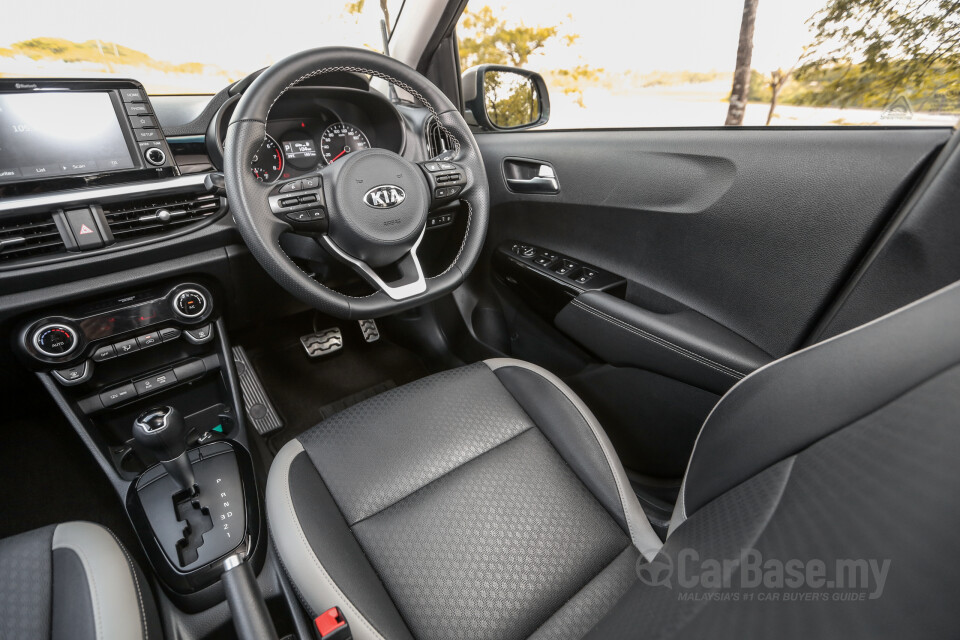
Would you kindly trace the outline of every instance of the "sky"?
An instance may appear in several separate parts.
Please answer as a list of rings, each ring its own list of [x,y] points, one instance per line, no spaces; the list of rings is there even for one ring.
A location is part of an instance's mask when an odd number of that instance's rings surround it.
[[[47,36],[83,41],[97,38],[140,49],[159,61],[213,63],[229,70],[252,71],[299,50],[332,44],[379,45],[378,15],[369,9],[358,19],[344,14],[345,0],[284,0],[275,4],[266,0],[165,0],[161,3],[132,3],[126,0],[94,0],[93,4],[68,0],[46,0],[42,2],[9,2],[0,25],[0,47],[32,37]],[[531,25],[564,24],[564,32],[581,34],[575,46],[550,45],[539,60],[531,60],[530,67],[555,68],[585,63],[613,71],[632,69],[642,73],[657,70],[726,71],[734,67],[743,0],[514,0],[504,4],[471,0],[476,5],[489,4],[505,17]],[[791,67],[810,37],[804,23],[827,0],[760,0],[755,35],[754,68],[767,71],[781,67]],[[368,0],[374,9],[376,0]]]

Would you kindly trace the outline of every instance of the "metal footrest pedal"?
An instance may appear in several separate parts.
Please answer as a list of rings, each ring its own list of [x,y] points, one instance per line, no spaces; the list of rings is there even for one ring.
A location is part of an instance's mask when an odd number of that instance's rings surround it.
[[[379,340],[380,336],[379,330],[374,319],[369,320],[359,320],[359,325],[363,335],[364,340],[369,343]]]
[[[260,380],[248,359],[242,346],[233,346],[232,353],[239,380],[246,417],[251,422],[258,433],[263,436],[283,428],[283,423],[267,395]]]
[[[302,336],[300,340],[308,356],[314,358],[329,355],[338,351],[343,347],[343,340],[341,331],[338,326]]]

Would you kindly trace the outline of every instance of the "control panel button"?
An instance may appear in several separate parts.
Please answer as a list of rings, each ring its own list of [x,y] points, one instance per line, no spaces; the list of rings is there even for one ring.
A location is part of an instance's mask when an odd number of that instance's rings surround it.
[[[136,397],[136,391],[133,384],[128,383],[126,384],[100,393],[100,399],[104,409],[132,399]]]
[[[53,371],[54,375],[61,384],[69,386],[79,384],[89,379],[92,375],[92,371],[93,365],[87,361],[75,366],[63,369]]]
[[[156,128],[156,120],[151,116],[141,115],[139,116],[133,116],[129,117],[131,125],[134,129],[149,128]]]
[[[174,307],[177,313],[182,316],[188,318],[194,318],[202,315],[206,308],[207,303],[205,297],[199,291],[192,289],[188,289],[177,294],[174,303]]]
[[[153,332],[139,337],[138,336],[137,341],[141,349],[143,349],[160,343],[161,339],[159,333]]]
[[[117,354],[114,347],[111,343],[110,345],[104,345],[97,348],[94,352],[92,356],[93,361],[98,362],[102,362],[114,358]]]
[[[129,103],[125,104],[126,113],[130,116],[150,115],[151,111],[149,107],[146,103],[138,102],[140,103]]]
[[[294,180],[289,182],[282,185],[277,193],[287,193],[291,192],[298,191],[302,188],[302,180]]]
[[[159,141],[161,138],[160,130],[156,129],[135,129],[136,139],[139,141]]]
[[[305,177],[301,179],[302,188],[305,190],[314,189],[320,188],[320,180],[319,176],[313,176],[311,177]]]
[[[286,216],[290,221],[297,222],[312,222],[323,221],[326,216],[325,211],[321,209],[307,209],[309,210],[304,210],[287,213]]]
[[[149,164],[156,166],[162,166],[166,161],[166,156],[164,151],[160,147],[148,148],[144,153],[144,157]]]
[[[279,203],[281,207],[287,207],[297,205],[300,201],[298,197],[294,197],[287,198],[281,199]]]
[[[126,355],[140,349],[139,345],[136,339],[129,339],[114,344],[115,351],[118,356]]]
[[[142,93],[139,89],[121,89],[120,91],[123,102],[140,102],[144,100]]]
[[[173,371],[169,370],[134,382],[134,387],[138,395],[144,395],[172,385],[177,382],[177,378]]]
[[[38,351],[44,355],[51,357],[57,357],[65,355],[73,351],[77,344],[76,335],[73,329],[67,325],[57,324],[51,324],[40,328],[34,334],[33,339],[34,345]]]
[[[187,329],[184,331],[184,335],[187,341],[193,344],[203,344],[211,340],[213,336],[213,327],[211,323],[195,329]]]
[[[105,243],[100,233],[92,211],[87,207],[83,208],[70,210],[64,212],[64,216],[76,243],[76,245],[81,251],[103,247]]]
[[[173,327],[162,329],[158,332],[162,341],[165,342],[177,339],[181,336],[181,330],[177,328]]]

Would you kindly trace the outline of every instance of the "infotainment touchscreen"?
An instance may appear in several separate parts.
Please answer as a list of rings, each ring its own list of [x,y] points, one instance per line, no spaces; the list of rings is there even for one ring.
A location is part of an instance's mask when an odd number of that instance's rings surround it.
[[[20,94],[0,92],[0,182],[107,172],[134,168],[135,164],[120,124],[110,92],[87,92],[39,91]]]

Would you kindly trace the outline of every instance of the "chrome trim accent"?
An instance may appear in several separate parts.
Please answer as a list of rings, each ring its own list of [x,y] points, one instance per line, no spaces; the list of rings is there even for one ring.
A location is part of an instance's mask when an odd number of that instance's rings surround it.
[[[239,566],[243,563],[243,558],[241,554],[235,554],[225,559],[223,563],[223,574],[230,570]]]
[[[155,181],[130,183],[120,185],[63,191],[39,195],[16,196],[0,199],[0,213],[22,209],[53,208],[71,204],[76,204],[114,197],[140,195],[189,187],[203,186],[206,176],[211,173],[198,173]]]
[[[416,252],[424,236],[426,228],[425,226],[420,235],[409,252],[415,266],[418,278],[413,282],[397,287],[392,287],[386,283],[364,262],[346,253],[333,242],[326,233],[320,238],[334,254],[353,265],[370,281],[382,290],[391,298],[398,301],[423,293],[427,290],[426,280]]]
[[[50,323],[35,330],[31,338],[34,348],[43,355],[52,358],[60,358],[73,352],[79,346],[80,338],[76,329],[69,325],[64,323]],[[51,353],[44,350],[40,345],[38,339],[41,333],[52,328],[57,328],[65,330],[73,335],[73,345],[67,351],[60,353]]]
[[[207,310],[209,304],[202,292],[192,288],[187,288],[176,293],[174,297],[172,306],[175,313],[176,314],[183,318],[192,319],[199,317]],[[202,306],[200,311],[193,314],[188,314],[181,311],[177,305],[177,299],[187,294],[193,294],[199,297],[202,302]]]

